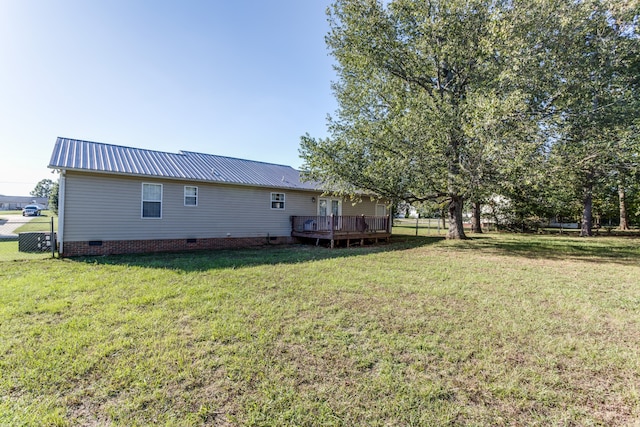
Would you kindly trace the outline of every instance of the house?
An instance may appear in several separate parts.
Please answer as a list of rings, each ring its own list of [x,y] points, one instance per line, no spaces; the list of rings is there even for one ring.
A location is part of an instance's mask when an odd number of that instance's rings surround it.
[[[44,197],[22,196],[8,196],[0,195],[0,210],[19,210],[23,208],[28,205],[36,205],[42,209],[48,209],[48,198]]]
[[[288,166],[185,151],[171,153],[57,137],[49,167],[60,172],[59,200],[58,249],[62,256],[98,255],[240,247],[269,244],[290,243],[300,238],[326,239],[332,243],[342,239],[388,238],[390,231],[387,205],[367,196],[358,204],[328,195],[315,183],[301,181],[300,172]]]

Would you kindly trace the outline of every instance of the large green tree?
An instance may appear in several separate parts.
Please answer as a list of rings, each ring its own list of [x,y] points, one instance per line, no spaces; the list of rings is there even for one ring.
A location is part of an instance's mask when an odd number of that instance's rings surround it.
[[[581,236],[592,236],[594,191],[598,188],[604,188],[608,179],[615,175],[621,183],[625,181],[628,170],[638,152],[637,139],[630,135],[640,112],[638,98],[638,60],[640,53],[638,36],[633,22],[637,18],[638,10],[631,7],[600,0],[568,2],[567,20],[557,30],[562,40],[549,46],[551,60],[543,67],[558,89],[558,94],[552,102],[556,113],[558,136],[552,147],[552,154],[563,165],[560,174],[566,184],[572,186],[582,203]]]
[[[43,179],[37,183],[34,189],[30,193],[30,195],[36,197],[49,198],[54,182],[50,179]]]
[[[387,2],[372,0],[337,0],[329,10],[330,32],[325,40],[335,60],[338,78],[333,87],[339,106],[336,116],[329,119],[329,139],[317,139],[307,135],[302,138],[300,150],[307,178],[321,181],[333,191],[354,195],[363,190],[396,201],[403,200],[411,203],[430,200],[444,201],[448,204],[449,238],[464,238],[462,211],[464,198],[484,195],[483,186],[492,181],[503,152],[527,141],[521,137],[530,122],[525,93],[512,83],[523,71],[522,45],[514,39],[521,31],[518,11],[511,0],[398,0]]]

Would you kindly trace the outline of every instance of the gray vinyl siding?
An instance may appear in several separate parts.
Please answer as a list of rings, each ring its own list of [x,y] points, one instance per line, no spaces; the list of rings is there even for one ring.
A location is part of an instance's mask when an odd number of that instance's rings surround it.
[[[66,195],[64,210],[64,241],[121,240],[244,237],[289,236],[291,232],[290,215],[316,215],[319,192],[205,183],[188,181],[149,179],[142,177],[129,177],[87,174],[68,171],[66,175]],[[142,183],[163,184],[162,219],[143,219],[141,209]],[[354,207],[349,200],[343,200],[343,215],[375,215],[375,202],[366,198]],[[198,187],[198,206],[184,206],[184,185]],[[285,210],[271,209],[271,192],[285,193]]]
[[[375,216],[376,212],[376,201],[372,201],[369,197],[363,197],[361,202],[357,203],[354,205],[352,201],[348,199],[343,200],[342,205],[342,215],[345,216],[363,215],[370,216]]]

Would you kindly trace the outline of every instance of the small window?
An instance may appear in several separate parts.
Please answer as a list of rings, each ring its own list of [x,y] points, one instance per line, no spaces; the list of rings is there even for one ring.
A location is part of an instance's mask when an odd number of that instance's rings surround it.
[[[150,184],[142,183],[142,218],[161,218],[162,208],[162,184]]]
[[[194,186],[185,186],[184,189],[184,206],[197,206],[198,204],[198,187]]]
[[[271,193],[271,208],[274,209],[285,209],[285,194],[283,193]]]

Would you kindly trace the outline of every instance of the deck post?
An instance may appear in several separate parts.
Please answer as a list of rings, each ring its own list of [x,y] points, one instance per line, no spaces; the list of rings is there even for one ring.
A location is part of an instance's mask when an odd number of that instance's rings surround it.
[[[330,221],[331,227],[330,234],[331,240],[330,245],[331,249],[334,249],[334,243],[335,223],[335,217],[333,213],[330,216]]]

